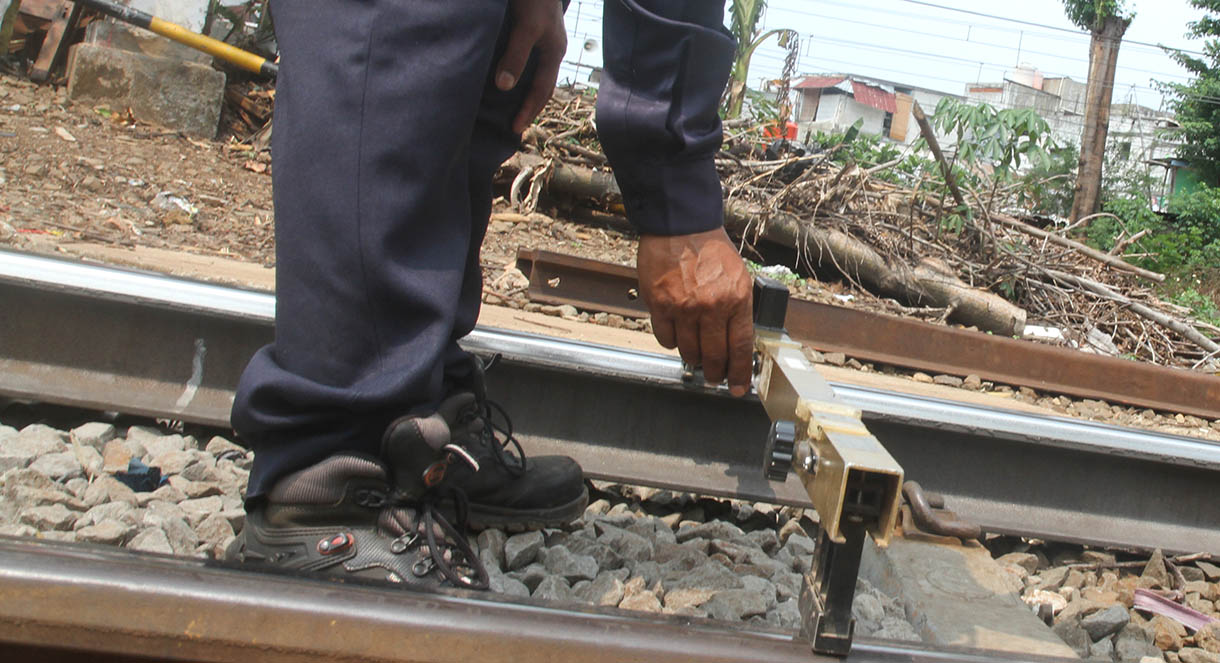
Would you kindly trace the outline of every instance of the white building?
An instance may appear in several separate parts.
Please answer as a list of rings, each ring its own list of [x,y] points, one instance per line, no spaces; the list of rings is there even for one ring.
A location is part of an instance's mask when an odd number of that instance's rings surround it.
[[[942,98],[949,97],[963,99],[958,95],[852,74],[822,74],[806,76],[792,87],[798,93],[794,113],[802,140],[807,134],[819,132],[829,133],[845,131],[862,119],[861,133],[882,136],[897,143],[909,145],[919,138],[920,132],[911,111],[916,100],[927,115],[931,115]],[[938,134],[938,139],[942,144],[951,141],[952,137]]]

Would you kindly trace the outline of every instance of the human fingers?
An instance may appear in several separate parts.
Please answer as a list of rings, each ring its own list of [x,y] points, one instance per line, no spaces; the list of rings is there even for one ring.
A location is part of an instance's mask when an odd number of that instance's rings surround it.
[[[727,379],[731,395],[739,397],[749,392],[752,379],[753,367],[754,330],[751,301],[747,300],[746,304],[728,321],[728,360]]]
[[[554,29],[539,42],[537,50],[538,56],[537,66],[530,89],[513,123],[513,133],[522,133],[525,129],[543,109],[553,93],[561,63],[566,49],[566,35],[560,22],[557,30]]]
[[[719,316],[704,316],[699,323],[699,333],[702,365],[705,381],[710,384],[719,384],[725,379],[726,373],[728,328],[726,319]]]

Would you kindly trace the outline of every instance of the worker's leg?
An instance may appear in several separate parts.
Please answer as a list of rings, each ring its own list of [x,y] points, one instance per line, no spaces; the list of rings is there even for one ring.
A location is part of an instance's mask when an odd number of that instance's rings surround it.
[[[486,220],[485,192],[476,193],[478,211],[472,209],[471,143],[505,13],[505,0],[406,2],[402,0],[280,0],[272,5],[283,60],[277,90],[273,157],[277,234],[277,325],[275,342],[254,356],[240,383],[233,413],[234,428],[257,450],[249,494],[262,494],[277,478],[344,450],[378,454],[381,435],[389,421],[411,409],[427,413],[444,395],[444,359],[477,313],[477,243]]]

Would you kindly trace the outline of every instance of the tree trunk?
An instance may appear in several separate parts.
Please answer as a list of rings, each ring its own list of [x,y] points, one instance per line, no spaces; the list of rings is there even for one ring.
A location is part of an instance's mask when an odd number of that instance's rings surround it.
[[[1093,29],[1090,50],[1090,66],[1087,86],[1084,127],[1081,138],[1080,155],[1071,216],[1072,222],[1096,213],[1099,207],[1104,156],[1117,59],[1122,38],[1130,21],[1112,16],[1105,19],[1100,27]]]

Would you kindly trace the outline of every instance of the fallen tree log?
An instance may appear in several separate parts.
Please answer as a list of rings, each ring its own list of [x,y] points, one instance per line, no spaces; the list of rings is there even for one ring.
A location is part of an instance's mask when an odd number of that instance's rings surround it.
[[[746,235],[751,233],[770,242],[795,249],[811,264],[835,269],[875,293],[896,298],[911,305],[947,308],[949,320],[998,334],[1019,335],[1025,327],[1026,312],[995,294],[974,288],[956,278],[950,271],[926,262],[918,266],[894,265],[866,244],[848,234],[832,229],[818,227],[784,212],[768,212],[751,204],[730,200],[725,204],[725,224],[728,229]],[[555,192],[573,198],[595,201],[605,207],[621,204],[621,196],[611,174],[568,165],[557,161],[550,170],[548,187]],[[502,165],[507,172],[518,172],[540,166],[545,159],[536,155],[519,153]]]

